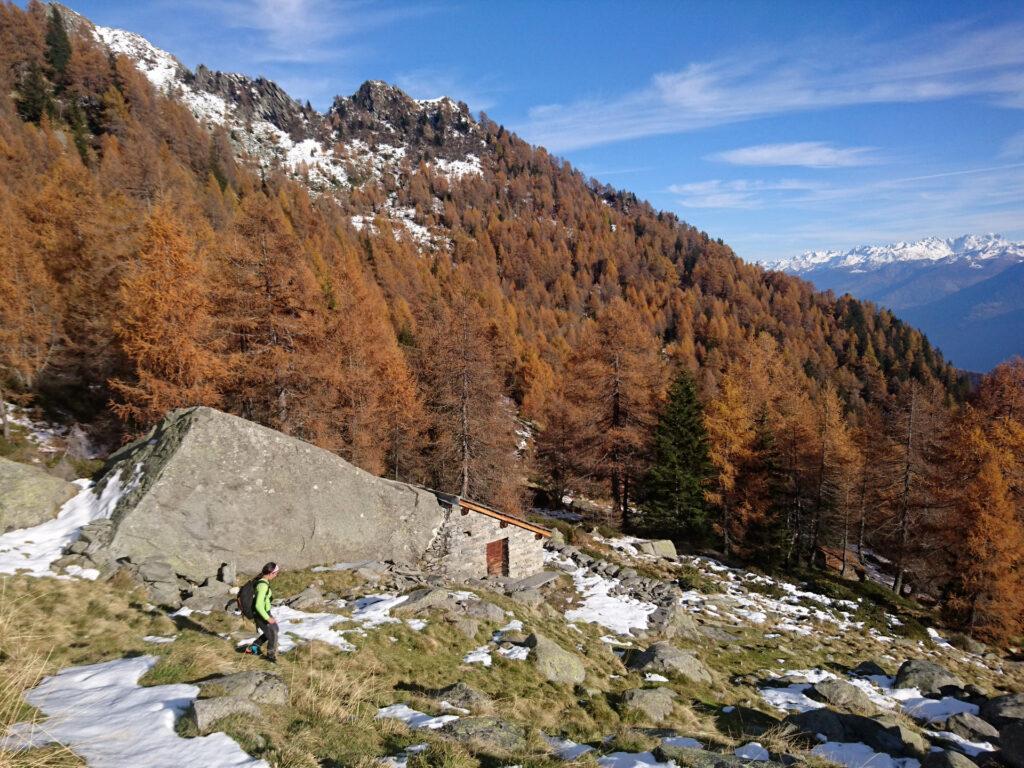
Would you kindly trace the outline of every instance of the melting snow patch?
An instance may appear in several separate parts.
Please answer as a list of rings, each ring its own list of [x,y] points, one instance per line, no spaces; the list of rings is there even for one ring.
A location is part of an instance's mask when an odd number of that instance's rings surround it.
[[[633,629],[645,630],[648,626],[648,616],[657,609],[654,604],[623,595],[612,595],[611,590],[619,584],[618,580],[605,578],[581,568],[572,574],[576,589],[584,598],[581,606],[565,613],[566,619],[572,622],[595,623],[620,635],[630,635]]]
[[[99,495],[95,493],[91,482],[84,480],[74,481],[80,489],[79,493],[62,506],[56,518],[34,527],[9,532],[0,536],[0,573],[14,574],[19,572],[38,577],[52,577],[56,575],[51,569],[52,563],[61,557],[65,548],[78,539],[81,528],[93,520],[101,518],[108,518],[124,492],[133,486],[138,479],[134,477],[127,487],[122,487],[118,473],[111,477]],[[93,569],[79,569],[76,573],[79,577],[95,579],[99,574]]]
[[[458,715],[449,715],[431,716],[413,709],[405,704],[395,704],[378,710],[376,719],[396,719],[402,721],[411,728],[416,729],[424,728],[434,730],[438,729],[448,723],[459,719]]]
[[[952,744],[969,756],[974,757],[984,753],[997,751],[997,747],[989,742],[974,742],[964,738],[954,733],[946,731],[930,731],[926,730],[925,734],[929,736],[932,740],[938,740],[945,741]]]
[[[651,766],[660,766],[664,768],[673,768],[676,764],[671,761],[663,763],[658,761],[651,752],[632,753],[616,752],[600,757],[597,762],[603,768],[647,768]]]
[[[594,748],[588,745],[580,744],[569,739],[564,739],[548,736],[544,738],[552,748],[556,757],[566,761],[572,761],[576,760],[585,754],[592,752]]]
[[[53,743],[66,745],[86,760],[90,768],[119,768],[130,765],[144,765],[148,768],[178,768],[183,765],[200,765],[206,768],[268,768],[267,762],[250,757],[224,732],[185,740],[175,733],[174,724],[200,692],[197,686],[181,684],[141,687],[137,680],[158,662],[153,656],[143,656],[68,669],[45,679],[25,696],[27,702],[41,710],[49,718],[41,723],[23,723],[14,726],[0,745],[9,748],[31,748]]]
[[[530,647],[514,645],[507,648],[499,648],[498,653],[506,659],[517,661],[524,661],[529,657]]]
[[[151,636],[142,637],[144,642],[155,644],[168,644],[173,643],[176,639],[178,635],[168,636]]]
[[[655,673],[645,673],[645,682],[668,682],[668,678],[662,675]]]
[[[849,768],[920,768],[920,762],[913,758],[894,758],[887,754],[876,752],[864,743],[858,743],[826,742],[815,747],[811,750],[811,754],[822,757]]]
[[[486,667],[492,666],[492,658],[490,652],[490,646],[485,645],[471,651],[463,658],[463,662],[470,664],[479,663]]]
[[[735,755],[740,758],[759,761],[766,761],[770,760],[770,752],[758,742],[751,742],[733,751]]]
[[[688,737],[680,737],[667,737],[662,740],[662,743],[666,746],[681,748],[704,749],[703,744],[695,739]]]

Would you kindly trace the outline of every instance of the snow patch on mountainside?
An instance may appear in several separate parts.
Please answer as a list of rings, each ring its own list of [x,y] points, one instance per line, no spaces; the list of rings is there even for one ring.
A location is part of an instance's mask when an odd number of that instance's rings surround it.
[[[965,261],[971,263],[1006,257],[1014,258],[1024,261],[1024,243],[1008,241],[1000,235],[991,233],[982,235],[964,235],[960,237],[943,239],[933,237],[911,242],[901,242],[880,246],[861,246],[845,251],[831,250],[809,251],[790,259],[786,259],[769,266],[776,270],[800,274],[825,268],[855,271],[867,271],[898,262],[943,262]]]

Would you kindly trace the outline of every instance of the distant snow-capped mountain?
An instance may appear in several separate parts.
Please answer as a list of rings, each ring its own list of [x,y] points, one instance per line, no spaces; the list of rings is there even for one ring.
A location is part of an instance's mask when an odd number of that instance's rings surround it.
[[[893,263],[920,262],[930,263],[959,261],[973,264],[979,262],[1009,258],[1024,261],[1024,243],[1008,241],[1000,235],[991,233],[980,235],[965,235],[960,237],[943,239],[933,237],[911,242],[902,242],[880,246],[860,246],[844,252],[835,250],[809,251],[793,258],[780,261],[772,268],[796,274],[802,274],[824,268],[833,269],[845,269],[851,272],[874,270]]]
[[[808,278],[816,287],[870,300],[898,311],[900,317],[921,328],[953,363],[970,370],[987,370],[1013,355],[1024,354],[1024,242],[1013,242],[997,234],[967,235],[955,238],[931,238],[882,246],[861,246],[846,251],[830,250],[807,252],[769,267]]]

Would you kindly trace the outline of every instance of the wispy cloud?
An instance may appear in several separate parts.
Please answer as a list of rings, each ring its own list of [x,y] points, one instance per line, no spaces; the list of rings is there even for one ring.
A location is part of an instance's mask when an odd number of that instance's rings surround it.
[[[353,41],[360,35],[399,21],[434,13],[437,7],[430,3],[384,6],[368,0],[204,0],[203,5],[220,13],[228,27],[256,33],[259,47],[251,52],[254,61],[278,64],[292,64],[337,61],[352,55],[361,44]]]
[[[540,106],[531,110],[527,121],[516,128],[529,140],[560,151],[647,136],[682,132],[772,115],[872,103],[933,101],[972,96],[987,98],[1003,106],[1024,108],[1024,23],[1008,23],[987,30],[958,24],[936,27],[912,37],[880,43],[856,40],[806,42],[788,47],[785,53],[746,52],[744,56],[693,63],[679,71],[658,74],[636,91],[608,99]]]
[[[791,198],[796,193],[805,193],[821,188],[813,183],[797,180],[784,180],[774,181],[738,179],[740,180],[717,180],[673,185],[667,189],[672,194],[678,196],[677,201],[681,206],[693,208],[744,209],[761,208],[772,202]]]
[[[1003,144],[1001,149],[1000,156],[1005,159],[1017,159],[1024,158],[1024,131],[1020,131],[1006,139]]]
[[[790,166],[822,169],[827,168],[850,167],[868,165],[879,162],[873,147],[854,147],[840,148],[824,142],[805,142],[765,144],[734,149],[712,154],[707,158],[735,165],[750,166]]]

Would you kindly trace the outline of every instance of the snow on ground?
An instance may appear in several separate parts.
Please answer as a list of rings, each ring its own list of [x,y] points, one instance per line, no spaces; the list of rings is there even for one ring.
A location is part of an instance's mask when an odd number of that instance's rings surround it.
[[[738,748],[733,752],[736,756],[744,759],[762,761],[766,761],[770,760],[770,752],[758,742],[751,742]]]
[[[954,733],[946,731],[937,731],[925,730],[924,733],[930,738],[934,740],[940,740],[948,742],[952,744],[969,756],[975,757],[981,754],[996,751],[998,747],[989,742],[975,742],[967,739]]]
[[[347,635],[365,636],[367,630],[387,624],[402,623],[399,619],[390,615],[391,609],[408,599],[407,595],[375,594],[361,597],[348,604],[353,610],[350,616],[329,612],[306,612],[283,605],[275,606],[273,612],[279,627],[279,652],[284,653],[295,648],[299,641],[320,641],[331,645],[345,652],[355,651],[356,647],[347,639]],[[417,619],[412,629],[421,630],[426,626],[426,622]],[[251,637],[238,645],[252,644],[256,637]]]
[[[469,664],[473,664],[477,663],[481,664],[485,667],[489,667],[493,664],[489,645],[485,645],[471,651],[463,658],[463,662]]]
[[[598,758],[597,763],[604,768],[648,768],[652,766],[658,766],[664,768],[674,768],[675,764],[673,761],[659,762],[651,752],[632,753],[616,752]]]
[[[143,641],[152,644],[168,644],[172,643],[177,639],[177,635],[167,636],[155,636],[151,635],[143,637]]]
[[[682,737],[675,736],[663,738],[662,742],[664,745],[672,747],[684,748],[703,749],[703,744],[695,739],[688,737]]]
[[[140,656],[86,666],[69,668],[45,679],[25,696],[26,701],[48,717],[44,722],[16,724],[1,744],[8,748],[31,748],[53,743],[66,745],[86,760],[90,768],[121,768],[128,765],[150,768],[178,768],[189,764],[209,768],[268,768],[266,761],[253,759],[223,732],[185,740],[175,733],[174,724],[200,692],[198,687],[184,684],[141,687],[137,681],[158,662],[154,656]]]
[[[816,746],[811,750],[811,754],[827,759],[849,768],[920,768],[920,762],[913,758],[894,758],[885,753],[877,753],[864,743],[827,742]]]
[[[563,760],[569,761],[573,761],[590,752],[594,751],[593,747],[575,742],[570,739],[566,739],[549,736],[545,738],[547,742],[552,748],[556,757]]]
[[[46,453],[59,453],[62,449],[62,442],[67,436],[69,431],[67,427],[61,425],[33,419],[26,414],[24,410],[7,401],[0,401],[0,407],[4,408],[9,422],[25,429],[29,440],[36,444],[40,451]]]
[[[434,730],[441,728],[446,724],[460,719],[458,715],[447,715],[431,716],[417,710],[412,709],[408,705],[399,703],[378,709],[376,719],[394,719],[402,721],[411,728],[416,729],[424,728]]]
[[[649,615],[657,609],[654,604],[623,595],[613,595],[612,592],[620,583],[618,579],[607,578],[590,572],[583,567],[572,573],[573,583],[583,599],[579,606],[566,612],[564,617],[571,622],[595,623],[620,635],[631,635],[633,629],[647,630]]]
[[[95,493],[92,483],[83,479],[74,482],[80,489],[79,493],[62,506],[56,518],[34,527],[12,531],[0,536],[0,573],[14,574],[19,572],[38,577],[58,577],[51,569],[52,563],[61,557],[65,548],[78,539],[81,528],[93,520],[109,517],[121,496],[138,481],[137,476],[125,485],[121,484],[119,473],[110,478],[99,495]],[[100,574],[93,569],[78,569],[75,575],[81,578],[94,579]]]
[[[429,748],[426,742],[421,744],[413,745],[405,748],[399,755],[383,758],[379,763],[390,768],[407,768],[410,757]]]

